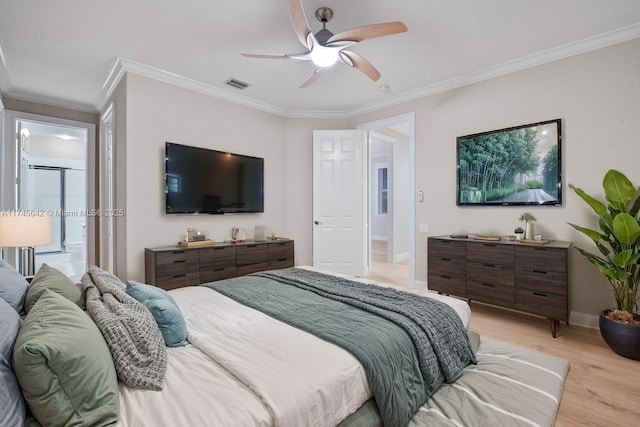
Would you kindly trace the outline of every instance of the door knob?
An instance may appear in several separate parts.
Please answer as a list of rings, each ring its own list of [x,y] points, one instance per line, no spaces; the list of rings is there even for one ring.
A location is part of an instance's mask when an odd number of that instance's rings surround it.
[[[314,220],[314,224],[316,225],[320,225],[323,223],[321,222],[316,220],[315,222]]]

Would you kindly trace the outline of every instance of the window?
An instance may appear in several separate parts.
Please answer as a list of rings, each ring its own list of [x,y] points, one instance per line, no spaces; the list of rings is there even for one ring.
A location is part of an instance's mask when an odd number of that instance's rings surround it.
[[[388,212],[388,181],[387,174],[388,170],[386,166],[377,166],[377,192],[378,204],[377,211],[378,215],[386,215]]]

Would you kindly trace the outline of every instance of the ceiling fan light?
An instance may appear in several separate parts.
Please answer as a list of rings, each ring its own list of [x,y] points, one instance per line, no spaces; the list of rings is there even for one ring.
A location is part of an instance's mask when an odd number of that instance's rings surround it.
[[[317,46],[310,54],[311,58],[313,62],[316,66],[325,68],[333,66],[338,60],[339,51],[338,49],[326,48],[321,46]]]

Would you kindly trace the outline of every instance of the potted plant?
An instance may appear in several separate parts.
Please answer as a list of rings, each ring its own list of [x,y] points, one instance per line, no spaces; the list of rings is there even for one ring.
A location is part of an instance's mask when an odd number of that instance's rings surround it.
[[[598,255],[581,248],[576,249],[603,274],[610,283],[617,305],[617,310],[604,310],[600,316],[600,330],[604,340],[618,354],[636,360],[640,360],[640,317],[636,312],[638,308],[638,290],[640,286],[640,187],[636,188],[623,173],[612,169],[605,174],[602,184],[606,201],[603,202],[589,195],[581,189],[569,184],[570,188],[576,192],[593,210],[599,218],[598,225],[599,231],[569,223],[569,225],[592,240],[600,254]]]
[[[532,222],[535,222],[537,219],[531,214],[527,212],[525,212],[520,216],[519,220],[525,222],[525,231],[524,238],[530,240],[533,238]]]
[[[518,227],[514,229],[514,232],[518,241],[522,240],[523,235],[524,233],[524,229],[520,227]]]

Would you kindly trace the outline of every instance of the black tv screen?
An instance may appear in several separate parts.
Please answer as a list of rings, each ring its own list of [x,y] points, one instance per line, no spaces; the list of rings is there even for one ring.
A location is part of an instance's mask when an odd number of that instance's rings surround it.
[[[206,213],[211,214],[264,212],[264,159],[260,158],[166,142],[165,147],[165,171],[166,213]]]
[[[457,137],[457,206],[480,205],[495,205],[499,206],[520,205],[562,205],[561,143],[561,119],[555,119],[487,132]]]

